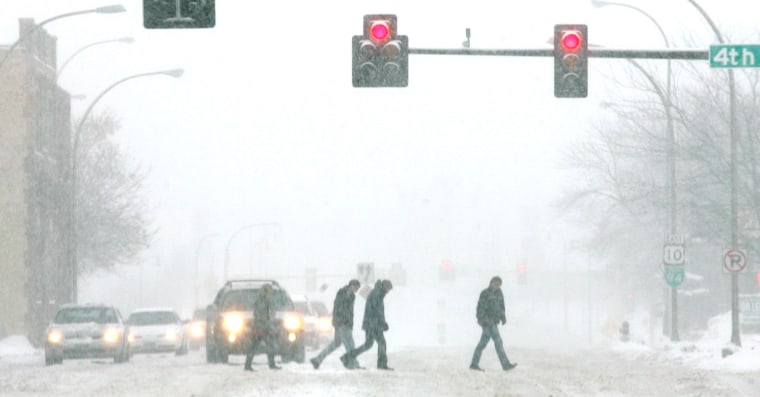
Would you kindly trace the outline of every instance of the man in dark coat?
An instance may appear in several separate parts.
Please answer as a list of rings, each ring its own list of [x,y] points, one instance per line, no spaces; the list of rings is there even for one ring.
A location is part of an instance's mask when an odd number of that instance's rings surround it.
[[[310,360],[315,370],[318,369],[322,361],[342,344],[343,344],[347,353],[354,349],[354,342],[352,332],[353,327],[354,309],[355,293],[359,290],[360,284],[358,280],[352,279],[349,284],[341,288],[337,293],[334,302],[332,317],[332,323],[334,327],[334,340],[327,346],[315,357]],[[358,364],[355,360],[351,363],[350,367],[358,368]]]
[[[275,323],[275,311],[272,296],[273,291],[271,284],[265,284],[259,290],[258,297],[254,305],[254,312],[253,325],[250,330],[252,334],[246,355],[244,370],[249,371],[253,371],[252,364],[254,353],[262,341],[266,340],[268,364],[270,369],[282,369],[275,364],[274,351],[274,346],[276,342],[277,333]]]
[[[500,277],[496,276],[491,279],[488,289],[484,289],[481,293],[478,300],[476,314],[477,321],[482,329],[481,339],[475,349],[469,369],[483,371],[479,366],[480,357],[483,351],[490,339],[493,339],[495,348],[503,370],[510,370],[518,365],[510,362],[504,350],[502,340],[498,328],[498,323],[505,324],[506,322],[505,307],[503,295],[501,288],[502,281]]]
[[[386,295],[393,287],[389,279],[388,280],[377,281],[375,287],[369,295],[366,302],[362,329],[365,330],[366,339],[363,345],[344,354],[341,359],[345,367],[350,369],[352,363],[358,355],[370,349],[376,340],[378,344],[378,351],[377,368],[384,370],[393,370],[387,365],[386,342],[383,333],[389,329],[384,313],[384,304],[383,300]]]

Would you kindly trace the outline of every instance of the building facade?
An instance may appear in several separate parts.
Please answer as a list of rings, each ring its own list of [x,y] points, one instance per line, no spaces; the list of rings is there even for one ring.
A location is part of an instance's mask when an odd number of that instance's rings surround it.
[[[72,302],[71,240],[70,235],[70,186],[71,142],[70,95],[56,85],[56,39],[43,29],[35,29],[34,19],[20,19],[19,36],[22,40],[0,67],[0,337],[13,334],[24,334],[35,344],[41,343],[46,326],[60,304]],[[0,46],[0,59],[4,58],[11,46]]]

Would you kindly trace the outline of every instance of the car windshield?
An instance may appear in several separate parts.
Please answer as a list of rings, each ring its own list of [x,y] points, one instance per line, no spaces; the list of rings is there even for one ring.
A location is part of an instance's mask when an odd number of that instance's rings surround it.
[[[158,325],[175,324],[181,321],[176,313],[167,311],[158,311],[152,312],[136,312],[129,315],[128,322],[131,325],[135,325],[139,326],[144,325]]]
[[[71,308],[61,309],[57,314],[54,320],[55,323],[60,324],[87,323],[96,323],[100,324],[113,323],[117,323],[117,318],[113,310],[109,308],[102,308],[95,307],[91,308]]]
[[[295,310],[301,313],[306,314],[310,314],[308,303],[304,301],[295,301],[293,302]]]
[[[259,289],[241,289],[239,290],[232,290],[226,295],[222,304],[222,310],[225,311],[237,310],[242,311],[252,311],[255,303],[259,295]],[[273,303],[275,310],[293,310],[293,303],[285,292],[281,290],[274,290],[272,296]]]
[[[329,311],[324,303],[317,301],[313,302],[311,302],[311,306],[313,309],[317,314],[317,315],[322,316],[329,315]]]
[[[192,319],[196,321],[199,320],[206,320],[206,310],[200,309],[199,310],[195,310],[193,313]]]

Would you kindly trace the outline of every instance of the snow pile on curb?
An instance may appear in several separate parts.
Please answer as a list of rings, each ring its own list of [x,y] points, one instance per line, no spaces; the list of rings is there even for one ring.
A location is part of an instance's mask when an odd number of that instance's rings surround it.
[[[36,353],[36,349],[31,345],[25,336],[21,335],[13,335],[0,340],[0,358],[4,357],[15,356],[33,355]]]

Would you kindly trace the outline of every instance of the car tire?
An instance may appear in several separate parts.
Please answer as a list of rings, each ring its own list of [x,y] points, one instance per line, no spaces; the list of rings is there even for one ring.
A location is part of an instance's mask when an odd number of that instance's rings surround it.
[[[206,358],[206,362],[209,363],[216,363],[219,361],[218,358],[216,348],[212,343],[207,342],[205,352]]]
[[[220,363],[221,362],[223,364],[227,364],[229,359],[229,353],[226,349],[222,348],[217,353],[217,355]]]
[[[47,352],[45,354],[45,364],[46,366],[50,366],[56,363],[56,357],[55,357]]]
[[[178,349],[175,353],[176,356],[188,355],[188,347],[187,340],[183,339],[179,348]]]

